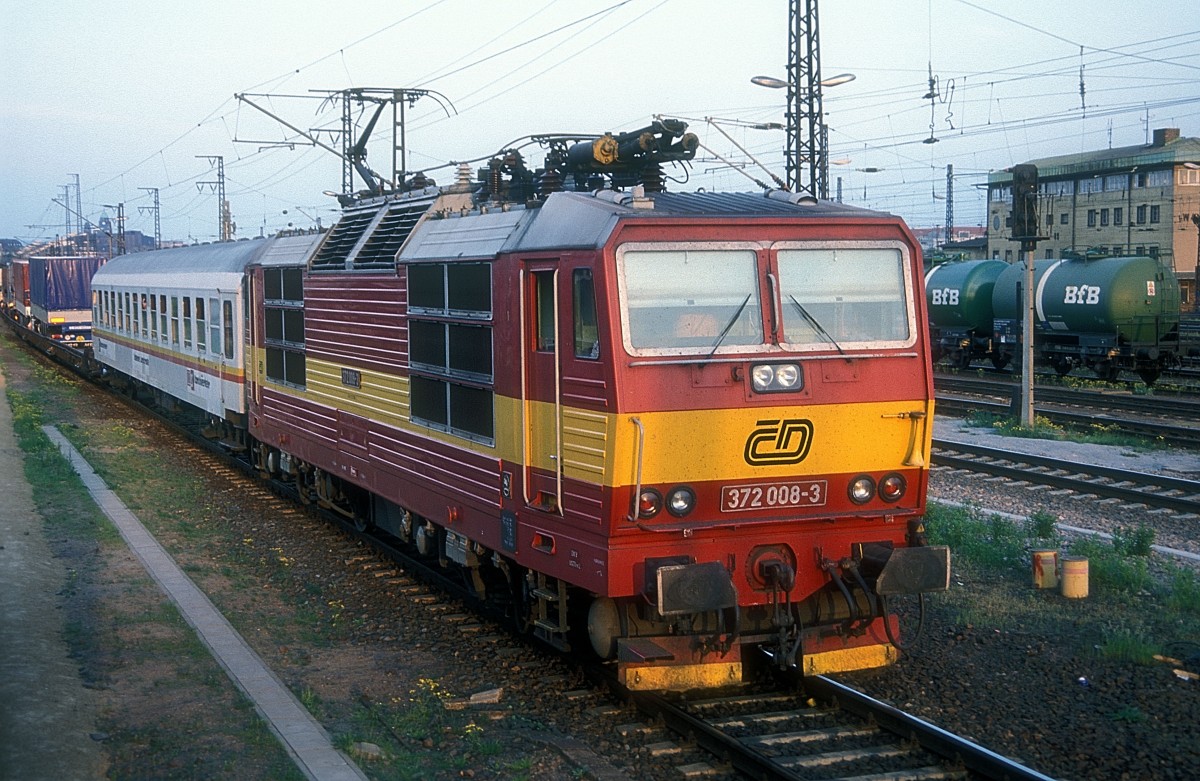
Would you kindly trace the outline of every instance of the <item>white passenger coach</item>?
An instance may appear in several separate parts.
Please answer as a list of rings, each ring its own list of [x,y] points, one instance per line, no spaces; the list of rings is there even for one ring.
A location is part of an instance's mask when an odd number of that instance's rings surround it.
[[[101,268],[92,279],[94,356],[108,371],[117,372],[172,397],[183,400],[221,420],[243,421],[246,410],[244,337],[245,311],[244,289],[247,265],[295,264],[308,257],[321,235],[300,235],[248,240],[234,244],[207,244],[118,256]]]

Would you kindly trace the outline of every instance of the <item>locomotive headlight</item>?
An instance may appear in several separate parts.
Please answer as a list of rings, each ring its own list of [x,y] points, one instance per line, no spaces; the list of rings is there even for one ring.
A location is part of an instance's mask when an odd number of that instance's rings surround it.
[[[783,388],[790,390],[798,385],[800,377],[799,367],[795,365],[785,364],[777,367],[775,371],[775,380],[777,384]]]
[[[856,478],[852,481],[849,487],[848,493],[850,500],[856,504],[864,504],[869,501],[874,497],[876,488],[874,480],[870,476],[864,475]]]
[[[879,483],[879,495],[884,501],[891,502],[897,501],[904,495],[906,488],[906,482],[903,476],[897,473],[893,473],[885,476]]]
[[[669,494],[667,500],[667,509],[670,514],[677,517],[682,517],[687,515],[694,509],[696,500],[695,494],[693,490],[685,486],[674,488]]]
[[[775,374],[773,366],[768,365],[756,365],[752,367],[752,378],[754,390],[761,392],[769,388],[774,381]]]
[[[642,490],[638,498],[638,513],[640,518],[647,519],[652,518],[661,512],[663,505],[663,499],[661,494],[656,490],[651,488],[647,488]]]
[[[797,390],[803,387],[803,376],[798,364],[758,364],[751,367],[751,374],[753,389],[757,392],[779,392]]]

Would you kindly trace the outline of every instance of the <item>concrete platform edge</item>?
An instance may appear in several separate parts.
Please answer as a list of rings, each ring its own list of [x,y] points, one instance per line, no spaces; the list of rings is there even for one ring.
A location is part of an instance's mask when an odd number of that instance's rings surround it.
[[[43,430],[72,466],[100,508],[118,529],[122,537],[163,591],[171,600],[233,682],[250,700],[305,776],[313,781],[365,781],[367,777],[351,760],[334,748],[329,735],[170,556],[103,481],[86,460],[54,426],[44,426]]]

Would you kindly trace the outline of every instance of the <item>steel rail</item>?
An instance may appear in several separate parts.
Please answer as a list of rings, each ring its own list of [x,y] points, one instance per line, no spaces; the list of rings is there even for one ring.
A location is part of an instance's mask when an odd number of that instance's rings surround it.
[[[1187,513],[1200,514],[1200,481],[1136,472],[1128,470],[1011,451],[973,444],[934,439],[932,461],[937,465],[991,474],[1109,498]],[[1074,476],[1081,474],[1132,484],[1126,486],[1100,483]],[[1146,488],[1156,488],[1160,491],[1178,491],[1183,495],[1170,495],[1148,492]],[[1030,466],[1060,471],[1068,474],[1029,471]],[[942,451],[952,451],[977,457],[971,458],[954,456]],[[977,459],[991,459],[1010,462],[1006,464]]]
[[[661,719],[664,726],[678,734],[688,736],[699,747],[728,763],[736,769],[752,778],[767,781],[778,779],[789,781],[802,781],[806,777],[780,765],[770,757],[758,751],[710,724],[703,719],[688,713],[659,695],[648,692],[630,692],[626,690],[626,694],[642,712],[656,719]]]
[[[1170,417],[1183,420],[1193,419],[1200,410],[1200,398],[1193,395],[1135,395],[1109,391],[1078,389],[1040,385],[1035,388],[1035,399],[1039,402],[1072,406],[1101,407],[1146,413],[1161,417]],[[972,393],[1010,397],[1020,391],[1013,381],[985,378],[937,376],[935,380],[935,387],[946,392]]]
[[[805,678],[805,687],[815,696],[835,702],[838,706],[861,717],[873,719],[881,728],[898,735],[913,739],[926,749],[947,759],[961,761],[966,768],[987,778],[1008,781],[1055,781],[1052,778],[968,740],[824,676]]]

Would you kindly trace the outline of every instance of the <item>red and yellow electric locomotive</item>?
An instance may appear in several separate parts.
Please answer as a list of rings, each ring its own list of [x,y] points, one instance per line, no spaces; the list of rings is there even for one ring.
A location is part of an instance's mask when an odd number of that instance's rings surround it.
[[[949,552],[925,543],[923,528],[933,400],[919,246],[898,217],[788,194],[664,193],[659,164],[692,157],[697,144],[679,123],[659,122],[641,132],[574,143],[557,140],[536,180],[514,151],[492,161],[481,181],[370,198],[353,205],[304,262],[250,267],[251,345],[246,368],[249,430],[259,465],[362,524],[377,525],[467,573],[480,597],[503,599],[521,624],[562,646],[585,637],[633,689],[683,689],[741,681],[743,648],[761,646],[781,664],[813,673],[879,666],[895,659],[900,637],[887,597],[946,588]]]

